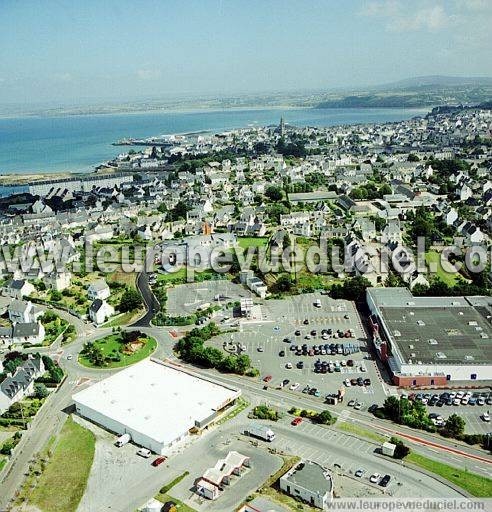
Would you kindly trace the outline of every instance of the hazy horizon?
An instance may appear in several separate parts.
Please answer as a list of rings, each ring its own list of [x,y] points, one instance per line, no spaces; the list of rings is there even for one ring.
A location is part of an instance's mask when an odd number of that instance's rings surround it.
[[[137,2],[109,0],[104,3],[88,0],[79,5],[66,1],[4,0],[0,9],[0,42],[3,52],[0,73],[0,104],[26,106],[44,104],[65,106],[104,101],[116,102],[163,98],[288,93],[360,88],[389,83],[408,78],[432,75],[479,77],[492,75],[492,39],[488,31],[492,23],[492,3],[486,0],[412,1],[389,0],[361,2],[350,0],[342,3],[333,1],[299,2],[294,0],[261,2],[220,1],[216,0],[183,2],[148,0]]]

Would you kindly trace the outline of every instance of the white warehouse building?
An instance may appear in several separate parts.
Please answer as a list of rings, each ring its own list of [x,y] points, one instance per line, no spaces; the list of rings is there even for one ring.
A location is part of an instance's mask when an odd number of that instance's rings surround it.
[[[164,454],[168,448],[182,440],[192,431],[198,431],[205,427],[240,396],[240,391],[191,374],[153,359],[147,359],[115,374],[73,395],[76,411],[80,415],[118,435],[129,434],[133,442],[158,454]]]

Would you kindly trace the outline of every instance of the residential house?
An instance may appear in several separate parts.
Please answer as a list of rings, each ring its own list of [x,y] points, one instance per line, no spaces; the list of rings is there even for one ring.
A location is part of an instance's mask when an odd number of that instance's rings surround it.
[[[22,323],[37,322],[38,318],[43,315],[43,311],[35,307],[31,302],[27,302],[15,299],[11,301],[8,307],[7,312],[8,310],[9,320],[13,323]]]
[[[97,325],[102,324],[115,313],[115,309],[109,304],[104,300],[96,298],[92,303],[89,309],[89,316],[91,320]]]
[[[35,289],[33,285],[26,280],[20,279],[15,279],[10,281],[4,286],[3,291],[4,295],[17,299],[21,299],[26,296],[29,296]]]
[[[9,374],[0,384],[0,414],[8,410],[11,405],[34,393],[34,381],[45,373],[45,369],[42,358],[29,355],[27,360],[15,370],[14,374]]]
[[[89,285],[87,293],[89,300],[93,301],[96,299],[104,300],[110,297],[110,289],[104,279],[100,279],[93,282]]]

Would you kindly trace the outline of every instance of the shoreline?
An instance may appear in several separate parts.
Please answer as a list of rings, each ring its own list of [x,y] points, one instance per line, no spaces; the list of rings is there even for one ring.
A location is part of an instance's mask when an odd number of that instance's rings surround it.
[[[295,110],[318,111],[335,111],[340,110],[347,111],[356,110],[379,111],[387,111],[396,110],[428,112],[432,110],[433,106],[423,106],[407,107],[403,106],[381,107],[364,106],[356,107],[337,107],[317,108],[316,106],[268,105],[252,105],[243,107],[222,107],[186,108],[181,109],[177,108],[168,109],[164,108],[128,110],[118,110],[103,112],[96,112],[85,111],[79,112],[63,111],[50,113],[50,111],[40,112],[31,112],[12,114],[0,113],[0,120],[65,118],[74,117],[118,116],[133,115],[171,114],[183,114],[187,115],[226,112],[259,111],[272,110]]]

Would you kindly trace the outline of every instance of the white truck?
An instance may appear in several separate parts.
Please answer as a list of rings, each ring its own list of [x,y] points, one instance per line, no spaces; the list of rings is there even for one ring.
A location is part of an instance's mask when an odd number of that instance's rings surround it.
[[[244,434],[261,439],[268,442],[272,442],[275,438],[275,433],[268,426],[255,423],[253,423],[248,427],[246,429]]]
[[[121,447],[125,445],[130,442],[131,438],[130,434],[126,433],[128,434],[123,434],[122,436],[118,437],[115,443],[115,444],[117,447]]]
[[[386,442],[382,444],[382,454],[391,457],[393,457],[396,449],[396,445],[392,443],[388,442]]]

